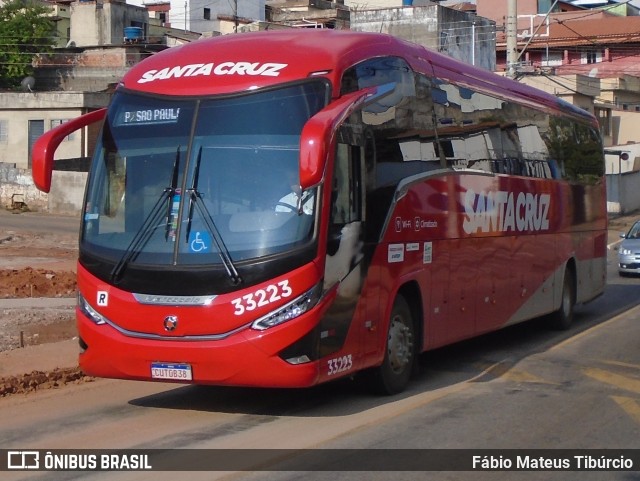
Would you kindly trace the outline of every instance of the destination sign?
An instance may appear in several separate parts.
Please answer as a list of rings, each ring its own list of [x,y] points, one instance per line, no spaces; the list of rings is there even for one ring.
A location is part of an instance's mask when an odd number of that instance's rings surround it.
[[[152,124],[177,123],[179,118],[180,108],[168,108],[150,109],[132,110],[122,112],[118,123],[119,125],[128,124]]]

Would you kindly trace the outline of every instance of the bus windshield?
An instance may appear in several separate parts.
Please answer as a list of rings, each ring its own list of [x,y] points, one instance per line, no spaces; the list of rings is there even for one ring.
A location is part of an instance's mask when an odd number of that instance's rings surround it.
[[[192,98],[184,99],[144,96],[118,90],[110,106],[96,150],[88,183],[80,246],[82,251],[114,263],[114,271],[129,263],[156,265],[185,265],[222,264],[233,271],[233,262],[281,253],[307,243],[313,238],[317,211],[315,188],[301,192],[299,186],[299,137],[305,122],[327,104],[329,89],[324,81],[312,81],[269,90],[221,98]]]

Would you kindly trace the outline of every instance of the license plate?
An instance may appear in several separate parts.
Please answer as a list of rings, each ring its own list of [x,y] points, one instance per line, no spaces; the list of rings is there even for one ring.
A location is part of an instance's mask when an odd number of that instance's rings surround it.
[[[151,377],[154,379],[158,379],[180,381],[187,381],[192,380],[192,373],[191,366],[187,364],[159,363],[151,363]]]

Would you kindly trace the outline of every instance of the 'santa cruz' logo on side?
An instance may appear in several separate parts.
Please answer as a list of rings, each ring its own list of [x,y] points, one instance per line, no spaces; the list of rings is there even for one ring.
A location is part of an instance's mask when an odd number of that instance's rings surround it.
[[[160,70],[150,70],[142,74],[137,83],[144,83],[175,78],[205,76],[210,76],[239,75],[277,77],[288,64],[277,63],[243,62],[222,62],[217,64],[211,63],[202,64],[202,63],[171,67],[167,67]]]
[[[468,190],[464,197],[465,218],[463,222],[463,229],[467,234],[497,232],[509,232],[544,231],[549,229],[549,214],[551,199],[550,194],[535,194],[522,192],[518,193],[502,191],[495,191],[476,193],[472,190]]]

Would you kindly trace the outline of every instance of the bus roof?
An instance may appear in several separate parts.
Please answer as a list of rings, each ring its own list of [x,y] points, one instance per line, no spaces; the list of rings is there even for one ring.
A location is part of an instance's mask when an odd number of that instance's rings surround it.
[[[123,86],[129,89],[148,93],[183,96],[219,95],[257,89],[316,76],[327,78],[333,86],[333,96],[337,97],[342,74],[349,67],[370,58],[384,56],[401,56],[417,71],[459,83],[486,93],[490,92],[502,98],[552,110],[558,110],[594,121],[590,114],[549,94],[482,69],[471,66],[423,47],[386,34],[330,30],[293,29],[235,34],[203,39],[157,53],[132,67],[122,80]]]

